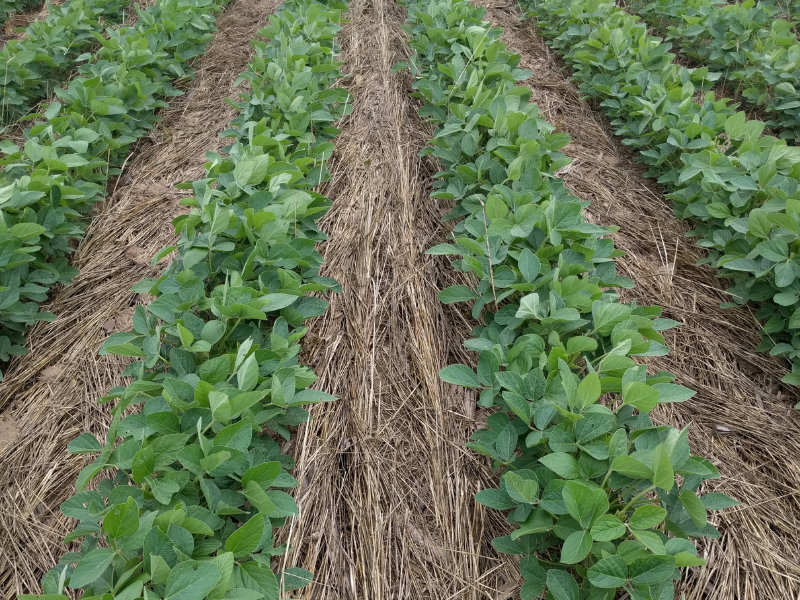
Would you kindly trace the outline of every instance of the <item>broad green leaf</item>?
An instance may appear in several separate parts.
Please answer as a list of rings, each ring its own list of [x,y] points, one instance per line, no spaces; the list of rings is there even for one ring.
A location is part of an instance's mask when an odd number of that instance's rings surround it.
[[[615,540],[625,535],[627,531],[625,524],[613,515],[607,514],[599,517],[592,526],[590,531],[594,540],[604,542]]]
[[[481,387],[477,376],[474,371],[465,365],[461,364],[453,364],[440,370],[439,375],[444,382],[454,384],[463,387],[476,388]]]
[[[102,450],[102,447],[99,441],[90,433],[85,433],[80,436],[68,444],[67,451],[73,454],[80,454],[98,452]]]
[[[579,479],[581,475],[577,460],[570,454],[562,452],[554,452],[540,458],[539,462],[564,479]]]
[[[610,555],[601,559],[594,565],[588,569],[587,576],[591,584],[597,587],[607,589],[613,589],[621,587],[627,583],[628,567],[624,559],[617,555]]]
[[[462,285],[457,285],[446,288],[439,293],[439,299],[444,304],[448,304],[476,299],[481,296],[466,286]]]
[[[615,456],[612,465],[612,470],[633,479],[651,479],[653,476],[653,471],[647,466],[636,458],[625,455]]]
[[[572,575],[565,571],[557,569],[549,569],[547,572],[547,587],[549,591],[553,596],[554,600],[580,600],[580,593],[577,583]]]
[[[576,531],[567,537],[562,547],[560,561],[565,564],[575,564],[583,560],[588,554],[591,548],[592,538],[589,532],[585,531]]]
[[[629,565],[629,574],[632,582],[636,585],[651,585],[665,580],[671,578],[673,572],[675,567],[675,559],[671,556],[651,556],[636,559]]]
[[[667,451],[661,443],[653,451],[652,456],[653,482],[656,487],[669,491],[675,485],[673,468]]]
[[[98,548],[86,554],[77,564],[70,578],[69,586],[72,590],[87,587],[98,578],[99,578],[112,562],[114,555],[113,551],[108,548]]]
[[[699,497],[690,489],[684,489],[679,496],[682,504],[689,514],[692,520],[698,528],[704,528],[707,522],[707,515],[706,508]]]
[[[478,492],[474,496],[475,500],[479,503],[497,510],[506,510],[516,507],[518,503],[511,498],[507,493],[499,489],[487,489]]]
[[[601,387],[600,378],[597,373],[590,373],[582,379],[577,388],[577,399],[582,407],[586,407],[597,402],[601,394]]]
[[[648,385],[638,382],[633,382],[626,385],[623,389],[623,398],[624,404],[633,406],[644,413],[649,412],[655,407],[658,402],[659,396],[659,391]]]
[[[226,541],[224,547],[226,552],[232,552],[236,558],[240,558],[249,554],[255,550],[259,542],[264,529],[264,516],[259,513],[250,518],[247,522],[231,534]]]
[[[262,489],[268,488],[278,476],[281,471],[281,463],[276,461],[270,461],[254,466],[247,470],[242,477],[242,486],[246,487],[249,482],[253,481],[260,485]]]
[[[650,504],[638,507],[630,518],[629,523],[630,527],[634,529],[651,529],[663,522],[667,515],[667,511],[661,507]]]
[[[119,539],[131,536],[139,529],[139,508],[135,500],[130,496],[125,504],[118,504],[103,518],[103,530],[112,538]]]
[[[518,261],[518,266],[523,278],[527,282],[533,282],[541,271],[541,263],[538,257],[532,252],[525,247],[520,254]]]
[[[607,512],[609,505],[605,492],[599,488],[593,489],[576,481],[568,481],[563,488],[562,493],[565,504],[569,513],[584,530],[589,530],[594,520]]]
[[[222,574],[218,566],[211,561],[198,561],[188,560],[177,564],[169,574],[165,588],[165,600],[203,600],[207,595],[217,584],[221,578]]]

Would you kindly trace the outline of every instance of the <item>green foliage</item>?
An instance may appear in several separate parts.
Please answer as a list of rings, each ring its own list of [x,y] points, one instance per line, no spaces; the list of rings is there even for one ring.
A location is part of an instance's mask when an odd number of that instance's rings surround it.
[[[635,598],[672,598],[681,567],[704,564],[690,539],[720,535],[707,521],[703,498],[719,507],[734,502],[724,495],[719,504],[695,494],[702,481],[720,476],[710,461],[690,454],[687,430],[653,425],[647,413],[659,403],[688,400],[695,392],[673,383],[674,375],[663,371],[651,375],[634,358],[668,353],[661,332],[677,323],[660,317],[661,308],[620,303],[615,288],[633,285],[615,272],[614,258],[622,255],[605,236],[615,230],[588,224],[580,212],[586,205],[570,194],[554,173],[570,161],[558,151],[570,141],[541,118],[528,88],[514,85],[530,75],[499,40],[502,32],[483,21],[483,11],[464,0],[411,1],[407,30],[414,54],[405,66],[415,75],[414,94],[425,102],[419,113],[439,128],[425,151],[441,161],[433,197],[455,200],[453,242],[432,247],[431,254],[452,255],[454,268],[477,276],[476,287],[459,286],[442,291],[443,302],[474,300],[473,317],[484,319],[464,346],[478,354],[477,371],[466,365],[451,365],[440,371],[443,381],[479,389],[479,405],[498,409],[472,437],[469,447],[503,470],[499,488],[480,491],[475,499],[490,508],[506,511],[515,531],[492,542],[499,552],[522,555],[522,598],[534,600],[546,589],[553,600],[612,599],[621,588]]]
[[[109,31],[109,39],[65,89],[56,90],[57,100],[42,113],[32,115],[37,123],[24,134],[26,139],[22,148],[8,141],[0,142],[4,170],[0,176],[0,361],[7,361],[12,354],[24,354],[24,331],[34,321],[55,319],[51,313],[38,312],[38,304],[46,300],[49,289],[56,283],[66,284],[79,272],[68,264],[67,257],[73,250],[68,242],[81,237],[85,224],[83,218],[95,202],[104,200],[107,180],[117,174],[133,143],[147,133],[158,119],[155,112],[166,105],[165,98],[181,94],[171,86],[174,80],[189,76],[192,71],[187,62],[200,55],[211,38],[215,16],[224,0],[163,0],[145,11],[140,10],[137,25]]]
[[[44,20],[36,20],[27,27],[25,39],[11,40],[0,50],[0,65],[3,75],[0,85],[2,100],[0,107],[0,126],[16,121],[30,111],[36,103],[48,97],[68,76],[75,66],[91,58],[90,51],[101,44],[96,38],[106,24],[119,23],[126,13],[129,0],[71,0],[59,6],[49,5],[49,15]]]
[[[668,45],[649,35],[645,26],[626,12],[603,0],[547,0],[529,6],[540,28],[573,67],[583,93],[602,100],[601,106],[625,144],[638,148],[641,160],[650,166],[648,173],[666,186],[678,217],[694,220],[697,243],[708,250],[707,262],[720,269],[719,275],[732,281],[730,306],[754,303],[759,307],[756,317],[763,323],[761,350],[793,360],[793,370],[783,381],[800,385],[800,241],[800,148],[787,146],[786,141],[762,134],[764,123],[749,120],[725,100],[717,100],[707,91],[700,103],[694,100],[717,76],[705,68],[688,69],[675,64]]]
[[[667,40],[677,40],[683,53],[723,72],[726,79],[742,90],[742,95],[751,105],[762,107],[771,120],[766,124],[781,132],[781,136],[796,142],[800,133],[800,44],[790,21],[777,18],[781,11],[774,3],[750,0],[741,3],[727,4],[720,0],[658,0],[652,1],[638,0],[631,5],[650,23],[666,29]]]
[[[4,27],[6,22],[13,13],[22,13],[37,10],[44,4],[39,0],[0,0],[0,27]]]
[[[178,256],[158,279],[145,280],[134,289],[157,297],[146,307],[136,307],[132,331],[114,334],[103,345],[100,353],[139,357],[123,373],[135,379],[130,385],[113,389],[101,402],[117,401],[104,445],[87,433],[71,442],[70,452],[100,454],[78,475],[78,493],[62,505],[62,512],[80,522],[65,541],[81,540],[79,552],[68,553],[43,580],[44,594],[60,594],[65,584],[71,589],[83,588],[83,598],[160,598],[196,600],[279,598],[279,588],[289,591],[307,584],[312,574],[293,568],[277,576],[270,568],[271,557],[284,553],[286,546],[274,547],[273,530],[298,511],[295,502],[284,490],[298,485],[289,472],[295,464],[274,438],[290,439],[289,428],[310,420],[304,405],[335,400],[333,396],[307,388],[317,380],[312,370],[297,363],[304,319],[324,313],[328,302],[308,294],[339,289],[335,281],[318,275],[322,261],[314,243],[325,238],[315,225],[331,203],[311,189],[330,176],[325,167],[337,129],[330,124],[351,111],[344,89],[328,89],[340,75],[334,53],[344,4],[290,0],[259,33],[271,42],[254,42],[256,56],[244,76],[252,85],[239,104],[244,110],[227,134],[237,139],[222,155],[209,152],[205,178],[191,183],[195,195],[184,201],[192,211],[175,219]],[[96,492],[84,489],[95,476],[110,469],[114,477],[100,481]]]

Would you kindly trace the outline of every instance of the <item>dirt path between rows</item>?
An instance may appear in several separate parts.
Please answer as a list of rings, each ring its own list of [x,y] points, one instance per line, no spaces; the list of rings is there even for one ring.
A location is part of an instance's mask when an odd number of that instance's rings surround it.
[[[477,425],[474,396],[441,383],[437,371],[451,362],[469,362],[460,346],[473,324],[438,302],[438,291],[453,283],[454,271],[445,261],[424,255],[426,250],[448,234],[440,219],[450,208],[427,197],[435,166],[417,155],[432,133],[416,114],[416,106],[408,97],[412,80],[407,72],[390,74],[391,67],[409,54],[401,28],[407,12],[390,0],[352,0],[341,36],[344,84],[354,97],[354,111],[336,142],[331,181],[320,190],[334,202],[321,227],[331,238],[322,249],[326,262],[323,273],[340,281],[343,292],[334,296],[328,313],[310,326],[303,359],[320,377],[317,387],[340,397],[339,402],[313,408],[314,422],[296,435],[299,447],[290,451],[298,461],[300,516],[288,533],[294,550],[286,562],[315,572],[315,581],[303,597],[328,600],[461,599],[509,599],[519,589],[515,569],[492,549],[490,531],[503,526],[501,514],[478,507],[472,495],[490,484],[491,472],[463,445]]]
[[[66,453],[66,444],[86,430],[104,438],[110,407],[97,405],[96,399],[121,382],[122,359],[97,356],[97,350],[108,333],[129,328],[134,305],[148,300],[129,291],[133,284],[158,272],[149,259],[175,238],[171,220],[184,210],[177,203],[186,193],[173,187],[175,183],[202,177],[205,151],[221,149],[225,142],[217,136],[237,113],[224,99],[235,96],[234,80],[245,69],[252,52],[249,42],[276,6],[275,0],[236,0],[217,19],[218,34],[198,65],[198,70],[185,95],[177,99],[162,113],[163,121],[129,159],[113,194],[96,215],[72,262],[82,270],[70,286],[61,289],[47,309],[58,315],[56,323],[39,325],[29,334],[30,353],[12,363],[0,388],[0,434],[8,439],[0,442],[0,574],[0,598],[37,591],[40,577],[55,564],[64,547],[60,542],[68,530],[68,520],[59,513],[59,504],[75,492],[75,479],[85,460]]]
[[[604,117],[581,100],[576,86],[568,80],[569,71],[536,34],[530,21],[520,22],[519,12],[505,3],[479,1],[475,3],[488,7],[487,20],[505,29],[505,40],[513,51],[521,54],[523,67],[534,72],[528,83],[545,118],[574,139],[565,151],[574,161],[559,173],[574,194],[592,203],[587,212],[593,221],[622,228],[613,236],[617,247],[628,253],[619,262],[619,271],[635,281],[637,288],[625,294],[626,299],[664,306],[664,315],[684,323],[667,337],[672,351],[668,356],[649,360],[653,368],[673,371],[680,383],[699,391],[691,401],[658,411],[656,418],[680,427],[691,423],[690,438],[695,453],[711,458],[723,477],[708,488],[735,496],[744,504],[711,517],[723,534],[719,540],[703,543],[702,552],[709,564],[705,569],[692,569],[681,587],[688,600],[704,598],[710,600],[795,600],[800,590],[800,564],[797,560],[797,532],[800,528],[800,419],[793,407],[797,393],[777,384],[786,367],[779,361],[753,351],[760,339],[756,322],[749,310],[720,310],[719,303],[726,301],[723,284],[709,268],[695,266],[702,254],[684,234],[688,227],[674,218],[660,187],[642,177],[643,169],[633,161],[631,153],[614,138]]]

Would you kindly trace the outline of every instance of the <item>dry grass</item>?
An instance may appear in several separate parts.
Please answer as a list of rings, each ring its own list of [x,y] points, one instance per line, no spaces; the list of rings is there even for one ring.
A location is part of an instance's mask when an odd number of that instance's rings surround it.
[[[600,224],[621,226],[621,231],[613,236],[617,246],[628,253],[619,263],[620,271],[635,281],[637,288],[626,294],[626,299],[664,306],[664,315],[684,323],[667,338],[672,350],[671,355],[649,361],[654,368],[674,371],[679,382],[700,392],[692,401],[658,412],[657,418],[680,427],[690,423],[693,452],[710,457],[723,475],[709,487],[737,497],[744,504],[712,517],[723,534],[721,539],[705,543],[702,550],[709,563],[708,568],[692,570],[682,588],[688,599],[741,600],[794,600],[800,591],[800,565],[797,560],[797,532],[800,528],[800,417],[791,407],[797,400],[797,391],[777,384],[786,369],[781,362],[753,351],[759,340],[757,324],[749,310],[722,310],[718,305],[726,300],[723,286],[709,268],[695,266],[702,254],[684,234],[687,225],[675,220],[660,188],[641,176],[644,169],[632,162],[632,155],[614,139],[605,120],[582,101],[567,72],[527,22],[520,23],[518,10],[506,6],[487,9],[487,19],[506,30],[505,41],[522,56],[522,66],[534,71],[528,83],[545,118],[572,136],[573,142],[565,151],[574,161],[560,173],[571,190],[583,200],[592,200],[588,216]]]
[[[391,66],[409,55],[402,30],[406,10],[387,0],[351,0],[348,16],[350,22],[341,33],[346,86],[354,97],[354,111],[337,141],[331,181],[322,190],[334,203],[322,226],[331,239],[324,247],[325,274],[341,281],[343,292],[333,297],[328,313],[310,326],[311,336],[306,339],[304,360],[320,375],[319,387],[340,397],[337,403],[315,407],[313,423],[299,432],[291,452],[298,459],[300,517],[285,531],[294,547],[286,562],[315,571],[315,581],[300,597],[326,599],[502,599],[512,597],[518,588],[516,572],[491,549],[489,531],[502,527],[502,515],[478,507],[471,496],[492,480],[481,461],[462,446],[476,426],[475,398],[440,382],[437,371],[450,362],[471,360],[462,355],[461,342],[471,324],[438,302],[437,294],[454,274],[444,262],[424,255],[427,248],[447,237],[440,220],[447,208],[427,197],[434,165],[416,156],[431,135],[407,95],[411,82],[407,73],[391,75]]]
[[[71,527],[58,509],[60,503],[74,493],[74,481],[84,460],[66,453],[66,444],[85,430],[103,436],[108,422],[107,407],[98,406],[95,399],[120,382],[121,359],[97,356],[97,349],[109,332],[127,328],[135,304],[144,300],[129,290],[134,283],[157,272],[149,263],[152,255],[175,238],[169,221],[181,211],[177,201],[185,194],[172,184],[202,176],[205,150],[218,150],[224,143],[218,136],[237,112],[224,99],[234,95],[233,82],[251,57],[250,41],[275,7],[275,0],[237,0],[217,20],[219,32],[198,67],[197,76],[184,95],[163,112],[164,121],[130,158],[111,198],[101,207],[72,261],[82,273],[55,296],[49,309],[59,316],[55,323],[36,326],[30,336],[30,353],[12,363],[0,388],[0,546],[0,598],[37,590],[40,577],[55,563],[65,547],[59,542]]]

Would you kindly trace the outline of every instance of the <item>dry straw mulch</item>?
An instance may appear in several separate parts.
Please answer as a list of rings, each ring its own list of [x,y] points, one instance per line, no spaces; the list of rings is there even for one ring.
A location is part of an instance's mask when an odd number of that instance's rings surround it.
[[[477,458],[462,446],[475,426],[475,398],[440,382],[437,371],[450,362],[471,360],[462,355],[461,342],[472,326],[455,311],[444,308],[437,299],[438,290],[452,283],[453,271],[444,261],[425,256],[426,248],[445,239],[447,231],[439,221],[448,208],[428,198],[434,165],[417,157],[432,133],[416,115],[416,106],[408,97],[411,81],[408,73],[390,74],[391,66],[409,55],[402,27],[407,12],[388,0],[352,0],[341,36],[344,84],[352,95],[354,112],[343,124],[331,167],[332,179],[321,189],[334,203],[321,228],[331,237],[322,249],[326,262],[324,274],[338,279],[342,286],[325,316],[310,324],[303,360],[317,371],[319,387],[340,397],[340,401],[313,409],[314,421],[299,432],[290,453],[298,459],[300,516],[283,531],[294,547],[285,562],[315,571],[315,581],[301,596],[330,600],[449,599],[510,598],[517,590],[517,573],[491,549],[489,531],[502,526],[502,515],[483,511],[473,500],[473,493],[490,484],[491,475]]]
[[[55,296],[49,309],[59,316],[55,323],[36,326],[30,337],[30,353],[12,363],[0,388],[0,522],[0,599],[38,590],[40,577],[54,564],[65,549],[60,541],[71,527],[59,511],[59,504],[75,492],[74,481],[85,460],[66,454],[66,444],[85,430],[104,437],[108,422],[108,406],[100,407],[95,400],[123,380],[118,376],[125,364],[118,358],[97,356],[97,349],[110,332],[129,328],[134,305],[148,300],[131,292],[130,287],[143,278],[156,275],[158,270],[150,265],[150,257],[175,239],[170,221],[183,210],[177,203],[186,193],[175,189],[173,184],[203,176],[204,152],[221,148],[226,142],[217,136],[237,113],[224,99],[235,96],[234,82],[253,54],[249,42],[276,6],[275,0],[236,0],[217,20],[218,34],[197,66],[196,76],[183,95],[162,112],[163,121],[130,157],[110,199],[99,210],[73,260],[82,273]]]
[[[756,321],[748,310],[721,309],[718,304],[727,301],[724,285],[710,268],[695,266],[703,254],[684,234],[689,226],[675,219],[660,187],[641,176],[643,169],[633,162],[632,154],[614,138],[606,120],[581,98],[575,85],[569,81],[569,71],[536,33],[532,21],[521,22],[518,9],[492,1],[477,3],[488,6],[487,19],[505,29],[505,40],[522,58],[522,66],[534,72],[527,82],[545,118],[574,139],[565,151],[574,161],[559,174],[578,197],[593,202],[587,212],[593,221],[622,228],[613,236],[617,247],[628,253],[619,262],[619,271],[634,280],[637,287],[624,295],[627,300],[664,306],[664,315],[684,324],[667,337],[672,351],[668,356],[649,360],[653,368],[673,371],[679,382],[699,392],[691,401],[657,411],[655,419],[682,427],[690,424],[690,439],[694,453],[710,457],[723,476],[708,488],[735,496],[744,504],[711,516],[722,533],[721,539],[704,543],[701,551],[709,563],[705,569],[693,569],[681,586],[688,600],[795,600],[800,592],[800,563],[797,559],[800,507],[800,416],[792,407],[797,401],[797,391],[778,384],[786,369],[784,363],[753,351],[760,340]]]

